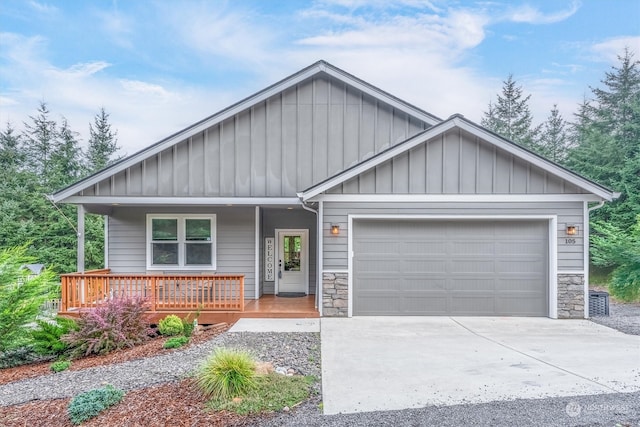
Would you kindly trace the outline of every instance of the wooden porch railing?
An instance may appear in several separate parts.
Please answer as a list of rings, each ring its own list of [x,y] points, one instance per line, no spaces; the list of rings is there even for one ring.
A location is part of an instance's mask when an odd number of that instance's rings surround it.
[[[194,310],[200,308],[204,311],[244,311],[244,275],[200,275],[126,274],[110,274],[108,269],[89,271],[82,273],[61,274],[61,312],[67,312],[94,307],[112,297],[137,296],[148,298],[151,305],[150,311]]]

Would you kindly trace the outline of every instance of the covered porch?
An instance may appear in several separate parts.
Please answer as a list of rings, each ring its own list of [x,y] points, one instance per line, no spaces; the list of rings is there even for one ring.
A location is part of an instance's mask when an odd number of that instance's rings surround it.
[[[169,314],[176,314],[181,318],[200,310],[198,321],[202,324],[210,324],[222,322],[232,323],[243,317],[259,318],[263,317],[280,318],[309,318],[320,317],[315,305],[315,295],[310,295],[294,298],[265,295],[255,300],[245,300],[244,275],[216,274],[112,274],[108,268],[80,273],[65,274],[61,276],[61,295],[60,314],[70,316],[79,316],[81,311],[92,309],[111,298],[122,297],[144,297],[149,303],[148,315],[152,324]]]

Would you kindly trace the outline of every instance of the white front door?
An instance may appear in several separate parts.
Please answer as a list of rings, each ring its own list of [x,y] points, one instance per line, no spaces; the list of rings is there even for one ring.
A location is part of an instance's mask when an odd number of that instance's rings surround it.
[[[276,229],[276,242],[278,257],[276,281],[276,294],[290,292],[303,293],[308,294],[308,229]]]

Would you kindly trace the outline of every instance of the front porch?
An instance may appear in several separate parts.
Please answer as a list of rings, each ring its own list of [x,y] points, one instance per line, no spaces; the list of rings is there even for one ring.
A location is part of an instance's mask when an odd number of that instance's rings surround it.
[[[280,297],[273,295],[263,295],[259,300],[245,300],[244,283],[244,275],[185,275],[143,274],[111,274],[109,269],[61,275],[61,301],[59,314],[69,316],[78,316],[82,310],[89,310],[110,298],[126,296],[141,296],[149,301],[148,315],[153,324],[170,313],[183,317],[200,309],[199,324],[211,324],[223,322],[232,323],[243,317],[259,318],[263,317],[278,318],[314,318],[320,316],[315,306],[315,295],[294,298]]]

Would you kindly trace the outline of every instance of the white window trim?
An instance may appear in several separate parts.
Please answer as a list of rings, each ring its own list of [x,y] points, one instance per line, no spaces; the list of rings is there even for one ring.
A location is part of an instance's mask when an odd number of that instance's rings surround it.
[[[216,248],[217,238],[216,214],[146,214],[146,246],[147,270],[151,270],[155,271],[162,270],[201,271],[216,270],[217,260],[217,252]],[[185,265],[185,229],[186,219],[209,219],[211,222],[212,244],[212,263],[209,265]],[[176,219],[178,222],[178,239],[176,243],[178,244],[178,265],[173,265],[168,264],[162,265],[152,265],[152,252],[151,248],[152,242],[152,219]]]

